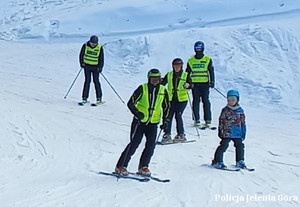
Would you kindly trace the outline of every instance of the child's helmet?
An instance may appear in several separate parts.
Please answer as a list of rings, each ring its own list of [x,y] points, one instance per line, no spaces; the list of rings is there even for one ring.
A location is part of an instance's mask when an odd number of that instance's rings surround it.
[[[237,103],[239,100],[239,92],[236,90],[229,90],[227,93],[227,98],[231,96],[233,96],[237,97]]]

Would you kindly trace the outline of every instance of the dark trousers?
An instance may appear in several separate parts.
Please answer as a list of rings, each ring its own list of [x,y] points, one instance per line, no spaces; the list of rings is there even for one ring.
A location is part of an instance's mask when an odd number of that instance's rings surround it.
[[[230,143],[231,139],[234,143],[235,150],[236,154],[236,161],[244,160],[244,144],[242,139],[237,138],[233,139],[227,138],[223,138],[220,143],[220,144],[216,150],[214,157],[214,163],[218,162],[223,161],[223,155],[224,153],[227,149],[229,145],[229,141]]]
[[[195,117],[194,117],[196,122],[200,121],[200,98],[203,104],[204,120],[207,121],[211,121],[211,104],[209,98],[209,85],[207,84],[194,84],[194,86],[192,90],[193,100],[192,104],[193,110]]]
[[[177,133],[178,134],[184,134],[184,129],[182,116],[183,112],[185,109],[187,105],[187,101],[181,102],[180,102],[177,100],[172,100],[170,104],[171,105],[168,118],[170,121],[168,126],[166,130],[165,129],[165,133],[171,134],[172,120],[175,114],[176,125]]]
[[[144,134],[146,138],[146,142],[145,147],[140,158],[139,167],[138,166],[139,170],[141,167],[148,166],[150,162],[152,155],[153,155],[156,143],[157,128],[157,124],[148,124],[138,123],[138,121],[134,118],[131,125],[131,133],[130,131],[131,138],[130,142],[124,150],[121,155],[118,161],[117,166],[118,167],[127,167],[130,160],[132,156],[135,152],[141,142]]]
[[[102,98],[102,93],[101,86],[99,80],[99,72],[95,66],[88,66],[84,68],[85,80],[82,94],[82,98],[84,99],[88,99],[89,95],[90,86],[91,80],[91,75],[93,78],[93,80],[95,88],[96,94],[96,98],[101,100]]]

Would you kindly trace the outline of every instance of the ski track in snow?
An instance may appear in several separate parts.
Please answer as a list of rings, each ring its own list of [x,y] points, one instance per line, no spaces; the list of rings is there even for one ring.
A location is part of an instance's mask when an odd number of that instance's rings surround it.
[[[11,138],[2,142],[2,149],[7,148],[9,153],[1,154],[0,158],[3,165],[2,179],[1,183],[3,195],[0,199],[10,206],[50,207],[55,206],[82,206],[83,200],[87,206],[132,206],[139,202],[143,203],[147,206],[184,206],[189,207],[204,204],[216,206],[232,206],[232,203],[216,202],[214,197],[218,194],[256,194],[260,195],[285,193],[293,195],[299,178],[299,157],[297,139],[297,127],[300,120],[289,123],[289,131],[282,131],[281,127],[287,122],[285,116],[275,122],[265,111],[264,125],[256,124],[262,121],[260,116],[255,116],[257,109],[253,109],[246,103],[249,135],[246,140],[246,154],[248,166],[257,168],[255,172],[224,172],[201,166],[204,162],[209,164],[219,140],[215,131],[200,131],[201,135],[199,140],[194,127],[188,127],[192,117],[190,106],[187,107],[184,117],[188,139],[197,139],[197,143],[157,147],[151,166],[152,171],[159,177],[172,179],[170,184],[163,184],[154,182],[144,183],[138,183],[132,181],[100,176],[90,172],[92,170],[113,170],[119,155],[129,140],[129,127],[132,117],[125,105],[121,103],[106,83],[102,82],[103,89],[107,101],[104,105],[93,108],[89,106],[78,107],[76,95],[80,94],[83,80],[81,76],[67,100],[62,100],[65,90],[73,77],[69,70],[73,57],[68,57],[69,62],[56,59],[69,52],[75,55],[80,45],[76,44],[66,44],[60,52],[55,45],[42,45],[48,49],[41,52],[40,44],[30,45],[20,43],[13,46],[27,50],[31,48],[31,54],[23,54],[24,58],[29,60],[31,55],[38,54],[48,57],[45,64],[35,70],[34,75],[30,76],[30,69],[35,68],[35,62],[28,61],[21,70],[16,68],[14,72],[1,70],[1,88],[5,84],[4,103],[1,102],[1,135]],[[219,94],[212,93],[213,112],[215,121],[224,102]],[[225,156],[225,163],[234,164],[234,150],[232,143]],[[140,147],[130,164],[129,170],[135,171],[141,151]],[[295,144],[296,148],[290,148],[289,143],[285,142],[286,138]],[[245,206],[268,206],[257,202]],[[267,130],[269,135],[264,135],[264,143],[260,133]],[[56,68],[50,63],[59,61],[60,67]],[[286,202],[285,205],[292,206],[299,203]],[[11,195],[16,195],[19,199],[10,199]],[[269,206],[281,206],[281,204],[271,203]],[[129,95],[135,86],[129,86],[130,90]],[[9,101],[15,105],[4,104]],[[185,173],[178,174],[183,168]],[[13,82],[19,78],[22,82]],[[120,121],[114,117],[123,117]],[[127,192],[133,193],[129,198]],[[91,94],[95,93],[91,86]],[[294,164],[288,161],[295,160]],[[6,54],[5,59],[11,54]],[[108,73],[107,77],[113,77]],[[199,195],[202,200],[198,201]],[[122,77],[130,76],[126,74]]]

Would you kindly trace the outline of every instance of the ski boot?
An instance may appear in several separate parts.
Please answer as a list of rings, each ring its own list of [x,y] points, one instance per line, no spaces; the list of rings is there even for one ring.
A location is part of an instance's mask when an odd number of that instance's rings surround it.
[[[174,137],[173,141],[177,143],[178,142],[183,142],[187,141],[187,140],[184,134],[178,134]]]
[[[173,141],[170,134],[165,133],[163,136],[162,141],[160,142],[165,143],[172,143]]]
[[[246,164],[245,164],[244,160],[241,160],[236,162],[236,167],[239,168],[243,168],[241,169],[246,168],[247,168]]]
[[[211,121],[205,121],[205,127],[210,128],[211,124]]]
[[[142,175],[143,176],[149,176],[147,177],[151,176],[151,173],[148,167],[146,166],[143,167],[138,170],[138,174]]]
[[[103,103],[101,99],[102,98],[97,98],[96,104],[99,105]]]
[[[218,169],[226,169],[227,167],[224,163],[223,161],[218,162],[214,162],[213,160],[212,166]]]
[[[115,173],[116,173],[122,176],[127,176],[129,173],[126,168],[127,167],[116,167],[115,169]]]
[[[194,124],[195,127],[201,127],[201,125],[200,121],[196,121]]]

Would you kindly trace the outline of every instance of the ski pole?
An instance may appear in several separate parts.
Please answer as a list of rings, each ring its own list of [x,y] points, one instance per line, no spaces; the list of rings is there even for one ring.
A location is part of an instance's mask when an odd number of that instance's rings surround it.
[[[124,105],[125,103],[123,100],[114,88],[111,84],[103,74],[102,72],[101,74],[106,81],[112,89],[122,102]]]
[[[228,98],[221,92],[221,91],[214,87],[214,89],[226,99]]]
[[[71,85],[66,94],[64,97],[65,100],[70,91],[77,79],[79,75],[83,68],[80,68],[80,69],[74,80]]]
[[[196,121],[195,116],[191,102],[191,100],[188,92],[187,92],[189,104],[192,111],[193,121],[194,119],[194,124],[196,124]],[[197,126],[196,125],[196,130],[198,138],[200,139],[200,134]]]
[[[159,133],[156,139],[156,142],[154,143],[157,143],[162,131],[162,129],[160,129]]]

